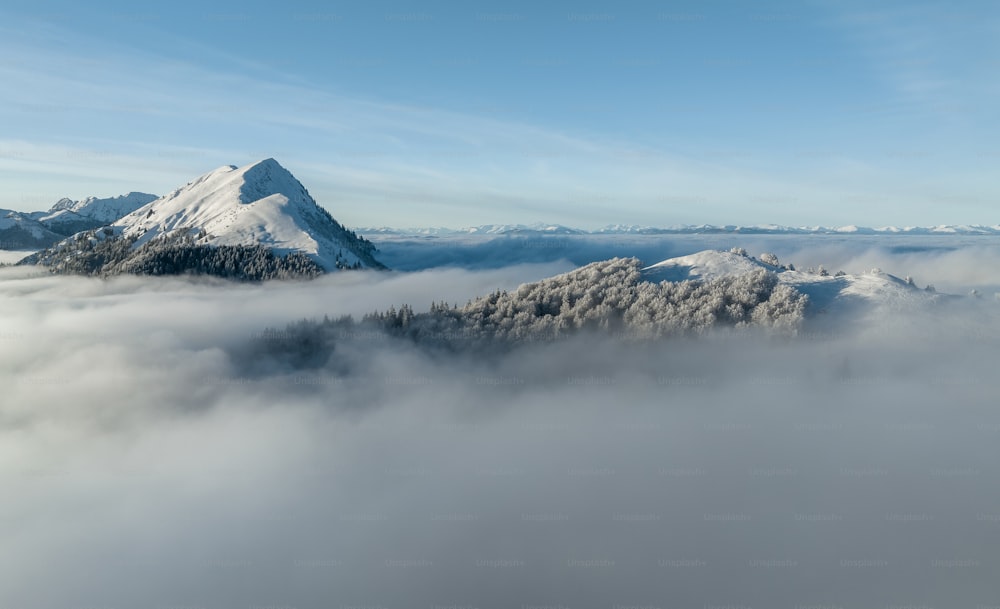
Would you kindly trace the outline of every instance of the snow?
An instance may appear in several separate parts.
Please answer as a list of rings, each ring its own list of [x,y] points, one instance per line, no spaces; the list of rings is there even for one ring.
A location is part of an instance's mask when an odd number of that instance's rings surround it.
[[[648,279],[658,281],[681,281],[690,279],[705,280],[725,275],[741,274],[749,272],[759,268],[763,268],[774,271],[775,268],[757,260],[729,252],[707,250],[698,253],[666,260],[643,269],[643,273]]]
[[[493,235],[516,234],[529,234],[533,233],[550,234],[583,234],[585,231],[556,224],[544,223],[536,223],[528,225],[520,224],[491,224],[469,227],[460,231],[471,234],[489,234]]]
[[[365,227],[356,229],[358,232],[367,235],[407,236],[426,236],[430,237],[437,236],[448,236],[457,234],[461,231],[442,227],[408,228],[396,228],[384,226],[379,227]]]
[[[80,216],[92,219],[96,221],[109,224],[156,199],[155,195],[136,192],[132,192],[117,197],[105,198],[89,197],[80,201],[76,201],[66,198],[61,199],[50,208],[49,213],[38,219],[43,222],[51,221],[66,216]]]
[[[44,226],[25,213],[11,210],[0,209],[0,231],[11,229],[20,229],[25,231],[33,237],[37,239],[60,238],[56,234],[51,232]]]
[[[739,275],[763,268],[777,274],[779,281],[809,296],[810,300],[810,314],[852,315],[859,319],[889,310],[899,310],[919,306],[949,296],[925,291],[909,284],[901,278],[876,270],[867,273],[823,276],[817,273],[772,266],[754,258],[717,250],[706,250],[694,254],[669,259],[642,269],[644,278],[651,281],[706,280],[727,275]]]
[[[210,172],[121,218],[112,225],[126,236],[138,236],[137,246],[158,236],[181,231],[195,235],[205,232],[206,236],[202,243],[213,245],[263,245],[272,248],[279,254],[295,251],[307,254],[329,270],[335,268],[338,252],[345,264],[364,263],[351,249],[351,245],[328,236],[334,229],[302,184],[274,159],[266,159],[244,167],[224,166]]]

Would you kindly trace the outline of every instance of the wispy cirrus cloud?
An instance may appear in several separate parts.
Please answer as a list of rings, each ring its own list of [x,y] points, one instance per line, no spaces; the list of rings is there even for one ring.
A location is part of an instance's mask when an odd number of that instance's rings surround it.
[[[991,78],[985,78],[992,70],[995,57],[995,32],[1000,20],[990,8],[983,6],[963,6],[929,3],[873,6],[862,4],[842,3],[832,10],[836,22],[868,60],[870,69],[885,85],[898,102],[909,106],[911,111],[952,118],[979,113],[986,109]]]

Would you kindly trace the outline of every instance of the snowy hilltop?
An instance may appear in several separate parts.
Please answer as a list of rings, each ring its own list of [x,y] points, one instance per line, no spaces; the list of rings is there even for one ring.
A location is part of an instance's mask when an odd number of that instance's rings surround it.
[[[584,333],[595,333],[631,343],[718,332],[766,334],[786,337],[804,333],[842,331],[856,322],[885,318],[883,314],[918,310],[957,298],[939,293],[876,269],[862,274],[830,273],[822,268],[800,270],[780,262],[775,255],[765,253],[756,258],[737,248],[731,251],[707,250],[646,266],[635,258],[618,258],[597,262],[509,291],[497,290],[460,306],[435,302],[428,311],[416,312],[407,304],[365,315],[359,322],[349,317],[298,321],[281,330],[265,331],[266,340],[254,346],[253,354],[267,353],[297,366],[324,366],[335,350],[335,345],[352,341],[352,337],[396,339],[424,348],[452,350],[492,350],[539,342],[552,342]]]
[[[324,366],[339,343],[380,337],[408,342],[419,347],[449,351],[506,349],[529,343],[551,342],[586,333],[604,334],[630,343],[701,334],[718,330],[773,333],[787,337],[796,334],[804,322],[810,299],[792,287],[781,283],[776,273],[760,268],[708,278],[660,281],[644,276],[642,263],[634,258],[616,258],[592,263],[572,271],[518,287],[515,291],[497,290],[461,306],[436,303],[426,312],[416,312],[407,304],[368,314],[358,322],[349,316],[321,321],[305,320],[290,325],[284,330],[266,330],[252,351],[252,360],[263,353],[286,361],[294,366]]]
[[[273,158],[242,167],[225,166],[205,174],[166,195],[136,209],[106,227],[78,234],[28,258],[24,262],[45,265],[55,272],[107,275],[126,273],[145,274],[209,274],[244,279],[262,279],[293,276],[310,276],[339,269],[384,268],[374,257],[375,246],[345,228],[313,200],[303,185]]]
[[[685,256],[669,259],[642,269],[643,277],[649,281],[665,281],[672,282],[693,280],[704,281],[762,271],[775,274],[777,282],[809,297],[811,315],[850,312],[854,314],[919,307],[946,297],[935,292],[932,287],[920,288],[910,279],[897,277],[876,268],[862,274],[850,274],[840,271],[832,274],[821,266],[814,269],[798,269],[792,264],[782,264],[775,255],[767,253],[754,257],[738,247],[731,251],[708,250]]]

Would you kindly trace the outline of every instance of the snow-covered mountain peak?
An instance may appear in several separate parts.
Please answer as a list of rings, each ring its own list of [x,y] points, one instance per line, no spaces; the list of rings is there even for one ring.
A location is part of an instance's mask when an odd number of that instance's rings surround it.
[[[328,270],[350,266],[381,267],[372,256],[373,247],[345,229],[315,202],[303,185],[272,157],[243,167],[224,166],[207,173],[115,222],[116,230],[128,237],[137,237],[137,246],[165,235],[197,235],[200,244],[220,246],[244,246],[265,245],[279,254],[298,252],[308,255]]]
[[[63,198],[59,199],[55,204],[53,204],[49,211],[53,212],[61,210],[71,210],[76,203],[77,202],[69,198]]]
[[[275,194],[283,194],[288,197],[294,194],[308,196],[303,186],[288,170],[283,167],[273,158],[268,158],[240,169],[235,169],[236,174],[242,176],[243,183],[240,189],[239,200],[245,204],[249,204]]]

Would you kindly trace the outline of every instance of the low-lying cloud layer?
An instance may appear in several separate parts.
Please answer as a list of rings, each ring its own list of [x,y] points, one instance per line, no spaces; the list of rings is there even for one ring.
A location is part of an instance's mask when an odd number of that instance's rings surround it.
[[[265,330],[302,317],[364,313],[408,301],[418,311],[441,299],[454,302],[563,271],[567,262],[472,272],[457,269],[406,274],[342,274],[307,283],[244,285],[126,277],[105,280],[31,275],[30,268],[0,271],[0,489],[0,607],[716,607],[991,606],[1000,604],[994,585],[1000,524],[1000,418],[995,364],[1000,335],[994,302],[978,301],[895,315],[863,327],[843,319],[843,332],[775,339],[710,336],[637,345],[589,335],[479,360],[430,354],[378,336],[352,341],[353,352],[335,354],[359,365],[248,374],[231,359]]]

